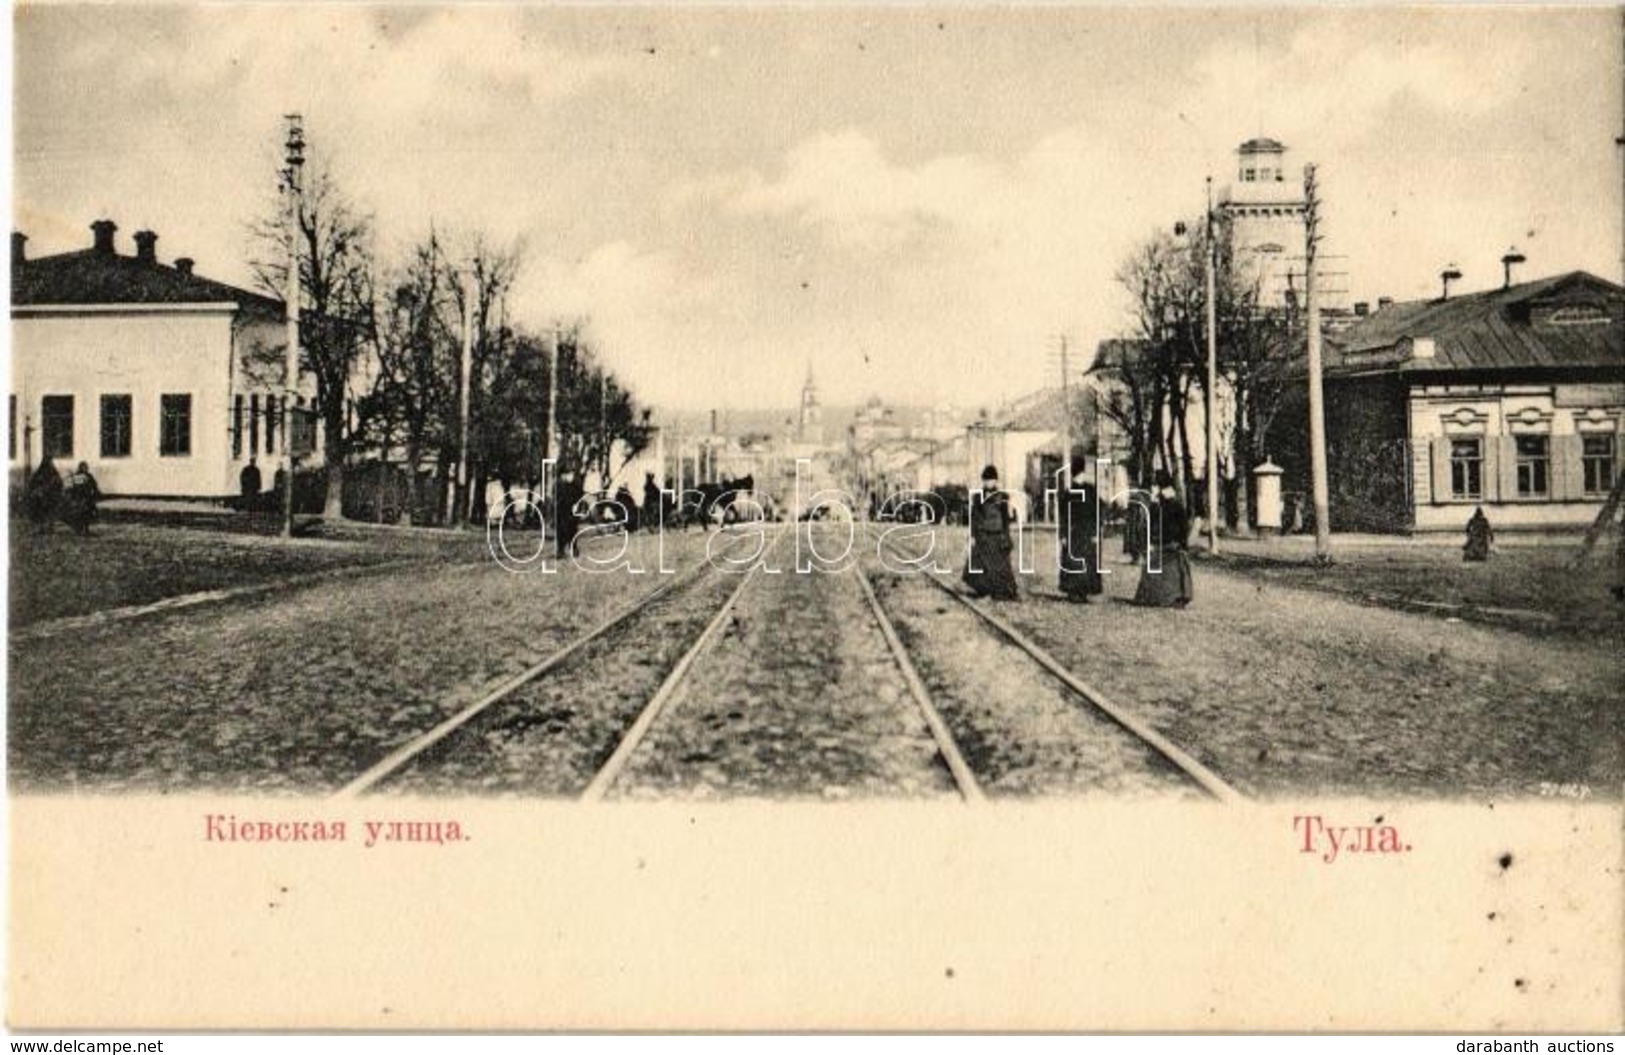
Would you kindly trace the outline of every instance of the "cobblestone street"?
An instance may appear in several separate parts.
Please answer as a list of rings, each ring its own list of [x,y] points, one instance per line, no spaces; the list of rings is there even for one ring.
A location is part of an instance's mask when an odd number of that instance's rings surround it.
[[[1581,785],[1594,797],[1617,797],[1625,765],[1619,701],[1625,694],[1619,655],[1606,638],[1552,637],[1373,607],[1198,562],[1195,603],[1183,611],[1128,606],[1139,570],[1107,563],[1107,596],[1086,607],[1063,604],[1054,588],[1053,537],[1037,535],[1020,603],[988,604],[1067,667],[1249,796],[1356,794],[1465,798],[1538,796],[1545,785]],[[562,569],[557,575],[511,574],[495,565],[448,559],[57,634],[11,642],[10,770],[18,790],[199,789],[309,794],[330,791],[674,576]],[[859,589],[863,567],[967,762],[990,796],[1185,793],[1172,767],[1080,701],[918,575],[897,575],[875,565],[871,537],[854,567],[795,575],[789,545],[769,554],[778,574],[757,574],[632,757],[611,798],[848,798],[953,796],[955,785]],[[578,795],[741,577],[701,563],[722,535],[668,535],[667,565],[696,574],[631,620],[419,754],[381,789],[392,793]],[[655,538],[636,536],[627,550],[634,563],[653,568]],[[938,559],[953,565],[964,536],[942,531]],[[843,527],[822,527],[822,551],[838,550]]]

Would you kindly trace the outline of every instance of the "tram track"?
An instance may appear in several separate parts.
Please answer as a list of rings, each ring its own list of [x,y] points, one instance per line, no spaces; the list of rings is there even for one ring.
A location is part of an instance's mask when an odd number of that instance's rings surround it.
[[[534,725],[558,726],[558,710],[548,711],[541,701],[526,698],[564,687],[550,685],[549,675],[616,652],[614,646],[624,639],[647,645],[633,632],[644,624],[673,615],[673,605],[689,598],[724,574],[703,558],[688,569],[664,581],[528,667],[498,683],[436,725],[400,745],[338,790],[332,798],[341,801],[405,785],[418,790],[468,790],[454,780],[449,786],[431,777],[437,759],[447,759],[476,733],[488,738],[523,734]],[[572,791],[545,780],[536,790],[558,794]],[[501,790],[503,782],[488,779],[484,786]],[[729,541],[729,546],[751,536],[741,532]],[[591,694],[578,692],[579,699],[587,700]],[[552,717],[538,717],[537,710]],[[743,581],[730,592],[736,594]]]
[[[1012,623],[976,603],[934,571],[921,569],[917,573],[896,578],[922,578],[964,610],[974,616],[980,626],[1009,650],[1024,657],[1054,685],[1059,687],[1072,699],[1081,702],[1089,713],[1099,716],[1122,731],[1211,799],[1228,804],[1244,801],[1244,796],[1200,761],[1155,729],[1150,723],[1088,683]],[[866,525],[868,534],[875,542],[877,556],[883,546],[895,556],[907,558],[874,532],[872,525]],[[878,610],[882,606],[867,571],[860,569],[860,575]],[[922,680],[921,689],[929,695]]]

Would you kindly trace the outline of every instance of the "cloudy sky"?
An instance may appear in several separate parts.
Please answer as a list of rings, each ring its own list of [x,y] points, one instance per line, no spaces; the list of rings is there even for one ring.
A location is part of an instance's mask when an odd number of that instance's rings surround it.
[[[693,409],[793,404],[809,361],[828,402],[988,403],[1046,382],[1057,334],[1086,350],[1124,327],[1124,304],[1112,274],[1137,240],[1201,209],[1205,176],[1230,183],[1238,143],[1261,133],[1287,142],[1289,164],[1319,163],[1328,243],[1351,299],[1434,296],[1443,263],[1458,263],[1466,290],[1500,284],[1499,255],[1514,242],[1528,255],[1527,276],[1578,269],[1621,278],[1621,19],[1613,9],[1376,11],[849,7],[844,10],[282,6],[153,8],[26,6],[15,13],[14,220],[34,255],[83,247],[92,218],[113,217],[127,252],[135,229],[156,229],[161,259],[189,254],[208,276],[247,283],[245,224],[273,200],[283,113],[302,111],[312,146],[374,215],[386,258],[437,226],[523,246],[525,266],[514,312],[539,326],[562,314],[587,313],[607,357],[650,404]]]

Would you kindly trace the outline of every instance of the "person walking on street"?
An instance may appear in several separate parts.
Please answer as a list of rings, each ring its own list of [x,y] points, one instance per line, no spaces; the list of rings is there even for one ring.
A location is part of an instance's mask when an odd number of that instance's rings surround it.
[[[556,555],[560,557],[577,554],[577,538],[579,527],[576,508],[586,492],[574,473],[567,471],[561,475],[555,487],[553,518],[554,522]]]
[[[1185,607],[1193,598],[1192,572],[1186,548],[1190,525],[1187,511],[1177,496],[1171,476],[1164,470],[1156,476],[1157,496],[1152,508],[1151,528],[1145,564],[1133,602],[1138,605],[1157,607]]]
[[[1463,560],[1470,562],[1482,562],[1488,559],[1493,543],[1493,530],[1480,505],[1466,524],[1466,541],[1463,548]]]
[[[253,511],[258,505],[263,485],[262,474],[256,463],[254,456],[250,456],[248,463],[244,466],[239,475],[241,506],[244,511]]]
[[[39,532],[46,532],[50,530],[57,515],[63,489],[62,479],[50,456],[46,455],[30,477],[25,489],[24,500],[25,514]]]
[[[96,480],[90,472],[86,462],[81,461],[65,482],[62,498],[62,518],[77,534],[88,535],[90,523],[97,517],[97,503],[101,496]]]
[[[1060,496],[1060,521],[1058,533],[1059,557],[1059,586],[1062,594],[1067,600],[1077,603],[1088,603],[1090,597],[1103,594],[1103,581],[1098,563],[1099,549],[1098,525],[1101,512],[1098,491],[1087,477],[1087,460],[1076,456],[1071,462],[1070,485]]]
[[[1014,518],[1007,495],[998,486],[998,472],[989,464],[982,473],[982,489],[971,497],[970,519],[971,531],[971,549],[962,579],[977,596],[989,596],[999,600],[1019,600],[1019,591],[1011,563],[1012,540],[1010,526]]]

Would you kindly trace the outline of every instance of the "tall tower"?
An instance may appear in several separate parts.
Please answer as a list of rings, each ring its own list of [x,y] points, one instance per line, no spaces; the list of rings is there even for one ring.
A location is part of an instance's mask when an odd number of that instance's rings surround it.
[[[801,392],[797,425],[797,442],[818,444],[823,442],[821,412],[816,386],[810,362]]]
[[[1285,163],[1286,147],[1278,141],[1261,137],[1248,140],[1238,148],[1237,182],[1222,189],[1217,209],[1231,223],[1234,264],[1238,272],[1257,284],[1260,307],[1277,308],[1285,305],[1289,288],[1301,296],[1305,245],[1305,209],[1301,170],[1288,172]]]

